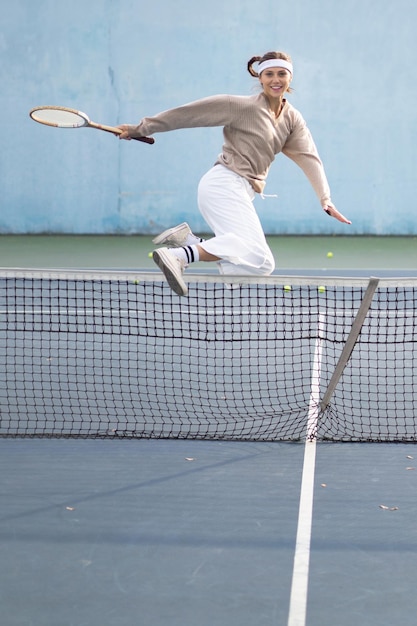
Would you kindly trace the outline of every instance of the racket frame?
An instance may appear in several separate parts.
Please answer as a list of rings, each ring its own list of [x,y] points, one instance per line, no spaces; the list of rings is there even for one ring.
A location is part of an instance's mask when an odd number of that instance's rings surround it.
[[[119,135],[123,132],[120,128],[96,123],[91,121],[88,115],[81,111],[68,107],[48,105],[33,107],[29,113],[30,117],[37,122],[49,126],[59,128],[76,128],[89,127],[111,133],[115,135]],[[80,118],[80,123],[61,123],[44,119],[40,115],[39,117],[35,114],[45,110],[52,110],[66,112],[76,115]],[[154,139],[150,137],[133,138],[152,145],[154,143]]]

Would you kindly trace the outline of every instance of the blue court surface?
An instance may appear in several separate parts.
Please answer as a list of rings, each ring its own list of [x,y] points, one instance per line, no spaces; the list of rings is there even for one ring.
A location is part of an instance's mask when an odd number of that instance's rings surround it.
[[[303,567],[293,581],[300,493],[305,445],[300,443],[272,443],[160,440],[115,441],[97,440],[14,440],[0,440],[1,490],[0,555],[2,623],[6,626],[136,625],[265,626],[303,623],[324,626],[416,624],[417,605],[416,588],[417,515],[415,446],[403,444],[317,444],[310,551],[301,557],[308,562],[308,600],[305,595]],[[306,621],[298,614],[306,602]],[[290,596],[295,594],[295,605],[290,615]]]

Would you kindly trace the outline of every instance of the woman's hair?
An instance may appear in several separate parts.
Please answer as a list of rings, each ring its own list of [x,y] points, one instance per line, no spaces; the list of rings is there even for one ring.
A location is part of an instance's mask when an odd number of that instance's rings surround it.
[[[253,69],[253,63],[261,63],[268,60],[275,59],[281,59],[286,61],[292,64],[292,59],[287,53],[276,51],[268,52],[262,56],[255,56],[251,58],[248,62],[247,67],[248,71],[251,75],[251,76],[259,78],[259,74]],[[288,92],[293,91],[289,87]]]

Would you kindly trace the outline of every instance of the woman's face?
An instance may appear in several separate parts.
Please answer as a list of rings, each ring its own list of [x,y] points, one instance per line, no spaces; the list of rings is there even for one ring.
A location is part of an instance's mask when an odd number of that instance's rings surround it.
[[[288,89],[290,85],[292,77],[290,72],[287,69],[278,67],[272,67],[264,70],[261,74],[259,78],[261,85],[266,96],[272,98],[282,98],[285,93]]]

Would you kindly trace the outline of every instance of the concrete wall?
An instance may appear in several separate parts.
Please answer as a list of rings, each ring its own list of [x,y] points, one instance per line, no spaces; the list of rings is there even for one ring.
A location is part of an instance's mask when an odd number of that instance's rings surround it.
[[[304,234],[417,234],[417,153],[417,47],[415,31],[417,5],[410,0],[345,0],[292,0],[283,4],[270,0],[175,0],[73,0],[69,3],[61,0],[13,0],[0,23],[2,140],[0,171],[0,233],[150,233],[186,219],[196,231],[206,230],[195,203],[198,178],[211,166],[222,146],[222,129],[195,129],[157,135],[155,146],[119,141],[111,135],[90,129],[60,130],[39,125],[28,118],[28,111],[37,104],[57,104],[82,109],[95,121],[110,124],[137,122],[140,118],[197,98],[218,93],[251,94],[259,87],[246,71],[247,59],[272,49],[283,49],[291,54],[295,63],[294,93],[289,99],[305,116],[325,164],[334,202],[354,223],[348,228],[325,216],[302,171],[280,154],[271,169],[266,192],[279,197],[255,201],[266,232]]]

